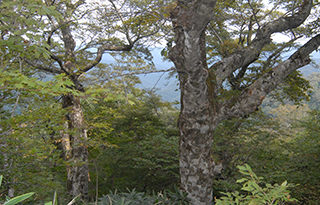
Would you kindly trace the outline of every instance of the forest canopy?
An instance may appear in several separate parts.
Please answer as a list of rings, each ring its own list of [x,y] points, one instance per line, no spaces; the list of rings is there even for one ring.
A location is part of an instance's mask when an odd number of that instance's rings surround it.
[[[306,77],[298,70],[307,65],[317,66],[317,60],[312,61],[310,54],[317,51],[320,44],[319,25],[319,2],[310,0],[298,1],[269,1],[253,0],[240,2],[208,0],[161,1],[113,0],[104,1],[66,0],[2,0],[0,4],[0,173],[3,177],[0,189],[0,203],[31,191],[24,204],[66,204],[70,203],[87,204],[110,204],[115,203],[138,204],[222,204],[236,201],[240,204],[253,203],[271,203],[289,201],[293,204],[316,204],[320,202],[318,164],[319,154],[319,73],[313,73]],[[179,92],[168,91],[180,96],[178,102],[165,102],[155,87],[159,79],[153,80],[153,86],[141,88],[139,75],[152,73],[168,73],[170,83],[178,80]],[[155,48],[166,62],[171,61],[174,66],[157,68],[152,54]],[[280,41],[275,39],[280,35],[284,38]]]

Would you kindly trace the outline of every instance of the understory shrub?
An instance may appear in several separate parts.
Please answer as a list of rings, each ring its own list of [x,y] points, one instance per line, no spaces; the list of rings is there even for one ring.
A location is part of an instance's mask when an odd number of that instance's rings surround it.
[[[216,205],[262,205],[262,204],[266,205],[270,205],[274,204],[278,205],[283,204],[286,202],[293,202],[298,200],[291,197],[288,188],[295,186],[286,182],[288,181],[284,181],[281,185],[277,184],[272,185],[272,184],[264,182],[262,177],[258,177],[252,170],[250,166],[246,164],[245,166],[238,166],[239,171],[247,177],[237,180],[237,183],[243,183],[240,193],[239,191],[230,192],[226,193],[221,193],[226,196],[224,196],[219,199],[216,199]]]
[[[187,194],[177,189],[173,192],[168,191],[160,192],[156,194],[154,193],[151,195],[147,193],[141,192],[136,192],[134,188],[131,192],[129,189],[127,193],[116,193],[118,192],[111,193],[100,198],[99,197],[98,205],[152,205],[156,204],[163,205],[187,205],[191,204],[189,199],[187,198]]]

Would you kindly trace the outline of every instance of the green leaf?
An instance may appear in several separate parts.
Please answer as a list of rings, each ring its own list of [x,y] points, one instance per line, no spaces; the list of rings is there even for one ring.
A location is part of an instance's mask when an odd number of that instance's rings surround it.
[[[15,87],[19,89],[24,87],[24,85],[20,83],[21,84],[15,84]]]
[[[55,190],[54,196],[53,205],[58,205],[57,194]]]
[[[42,6],[42,10],[47,14],[50,15],[54,14],[52,10],[51,10],[45,6]]]
[[[14,205],[30,197],[35,193],[33,192],[29,192],[31,193],[24,194],[13,198],[9,201],[3,204],[4,205]]]
[[[242,183],[246,181],[248,181],[248,179],[247,178],[244,178],[237,180],[236,183]]]
[[[245,164],[246,170],[250,171],[251,173],[252,171],[251,167],[247,164]]]
[[[237,166],[238,169],[242,171],[247,171],[246,167],[242,166]]]
[[[287,185],[287,181],[284,181],[281,185],[281,187],[286,187]]]
[[[26,33],[25,35],[30,39],[32,39],[34,35],[30,33]]]
[[[58,205],[57,199],[57,195],[55,190],[53,200],[54,201],[46,202],[45,205]]]

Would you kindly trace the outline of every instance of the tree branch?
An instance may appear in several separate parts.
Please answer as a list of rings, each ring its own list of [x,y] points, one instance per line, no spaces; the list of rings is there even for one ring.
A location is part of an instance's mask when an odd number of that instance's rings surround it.
[[[103,82],[116,78],[124,76],[132,75],[147,74],[156,73],[163,72],[167,72],[171,71],[175,69],[176,68],[172,67],[168,69],[158,70],[144,71],[140,71],[127,73],[111,76],[99,81],[99,82]]]
[[[253,16],[258,26],[259,29],[260,27],[256,14],[256,13],[250,1],[251,0],[248,0],[248,3],[250,7],[252,10]]]
[[[26,63],[35,68],[40,70],[56,74],[60,74],[64,73],[60,70],[52,68],[46,67],[36,64],[35,64],[29,60],[27,59],[23,59]]]
[[[48,15],[47,16],[51,21],[53,25],[52,29],[49,33],[47,40],[48,45],[51,45],[51,40],[52,36],[57,30],[66,25],[72,22],[74,20],[71,20],[64,22],[58,26],[55,26],[53,21],[51,17]]]
[[[210,69],[216,77],[216,82],[217,84],[215,93],[219,93],[218,92],[224,80],[228,77],[235,71],[240,68],[251,64],[253,62],[258,58],[263,47],[267,44],[271,42],[271,36],[273,33],[280,32],[290,29],[295,28],[302,24],[309,15],[312,7],[312,0],[305,0],[304,6],[302,7],[300,11],[289,17],[282,17],[261,27],[257,32],[256,36],[249,46],[243,49],[241,49],[235,52],[228,57],[213,65]]]
[[[228,101],[222,105],[223,109],[221,109],[218,115],[220,120],[232,117],[236,117],[246,115],[251,113],[257,109],[261,104],[267,94],[268,94],[273,90],[289,75],[294,71],[312,62],[308,56],[320,46],[320,34],[319,34],[311,39],[291,56],[288,59],[274,67],[271,71],[265,74],[258,79],[246,89],[239,95]]]
[[[129,34],[129,30],[127,26],[124,21],[123,17],[122,16],[114,3],[113,0],[109,0],[109,1],[112,5],[121,21],[125,29],[125,34],[128,41],[131,46],[133,43],[131,39]]]
[[[133,44],[131,45],[116,46],[114,45],[103,45],[99,48],[98,49],[96,58],[91,62],[87,64],[84,68],[78,71],[76,75],[79,76],[88,71],[98,64],[101,60],[104,52],[107,51],[130,51],[132,49],[133,45]]]
[[[298,36],[300,37],[296,37],[290,40],[289,42],[285,43],[282,45],[271,54],[268,58],[268,59],[263,62],[263,70],[267,70],[265,69],[272,67],[271,63],[281,55],[281,51],[282,53],[286,47],[287,49],[288,45],[294,44],[292,43],[303,36]]]
[[[74,56],[74,51],[76,44],[74,39],[71,33],[70,26],[69,24],[65,24],[65,25],[61,27],[62,35],[62,39],[64,43],[65,51],[65,56],[73,58]]]
[[[63,66],[63,61],[58,57],[52,54],[49,56],[58,63],[62,71],[68,75],[70,75],[70,72],[66,70],[64,64]]]

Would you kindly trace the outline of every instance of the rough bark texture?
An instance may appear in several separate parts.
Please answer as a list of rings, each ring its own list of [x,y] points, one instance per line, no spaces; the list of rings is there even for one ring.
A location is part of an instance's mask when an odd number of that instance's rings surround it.
[[[61,131],[62,142],[65,153],[65,158],[71,165],[67,167],[67,188],[70,193],[70,195],[74,197],[80,194],[83,199],[88,200],[88,183],[89,179],[88,158],[88,151],[85,144],[87,137],[85,126],[84,118],[79,99],[71,94],[63,96],[63,108],[67,109],[68,111],[66,127],[66,131]]]
[[[89,184],[88,151],[85,142],[87,138],[84,116],[82,110],[79,98],[72,94],[68,94],[63,96],[62,102],[63,106],[67,111],[65,127],[65,131],[61,132],[62,143],[65,153],[65,160],[72,164],[67,167],[67,189],[72,197],[75,197],[81,194],[81,198],[87,201],[88,200]],[[80,91],[85,91],[78,79],[79,75],[74,74],[75,66],[76,59],[74,53],[75,46],[76,44],[71,33],[70,25],[61,21],[64,26],[61,27],[62,37],[64,44],[66,60],[65,64],[59,63],[61,68],[74,83],[74,89]],[[58,63],[61,60],[57,59]]]
[[[214,139],[213,132],[215,128],[221,121],[231,117],[243,116],[251,113],[259,107],[266,95],[274,89],[292,72],[310,62],[309,54],[320,46],[320,35],[313,38],[287,60],[273,68],[271,72],[266,73],[239,94],[220,104],[217,99],[224,81],[232,76],[234,72],[253,63],[259,56],[263,47],[271,42],[271,35],[276,32],[280,32],[297,27],[303,23],[310,13],[312,6],[312,0],[305,0],[299,12],[289,17],[284,17],[266,24],[261,27],[248,47],[238,50],[215,64],[208,69],[206,62],[205,28],[212,19],[215,0],[186,0],[177,2],[176,8],[171,11],[171,17],[174,28],[176,45],[171,50],[169,56],[174,63],[179,76],[181,95],[181,111],[178,124],[180,132],[180,167],[181,189],[187,192],[194,205],[207,205],[212,204],[212,183],[215,170],[215,164],[212,159],[211,149]]]
[[[207,4],[201,4],[197,5],[194,1],[187,1],[183,3],[179,1],[177,8],[170,14],[174,21],[176,40],[176,46],[170,51],[170,58],[174,63],[179,74],[180,87],[181,91],[181,111],[179,119],[180,141],[180,167],[181,189],[187,192],[193,203],[199,205],[212,203],[212,195],[213,163],[211,151],[213,136],[215,111],[209,96],[211,92],[207,85],[207,79],[209,74],[205,56],[206,55],[205,46],[205,28],[207,24],[211,19],[210,15],[205,15],[212,12],[215,2],[210,0]]]

